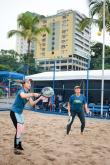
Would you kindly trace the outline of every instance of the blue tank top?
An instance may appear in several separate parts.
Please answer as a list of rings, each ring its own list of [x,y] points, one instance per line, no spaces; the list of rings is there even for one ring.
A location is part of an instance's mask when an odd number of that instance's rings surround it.
[[[27,93],[29,92],[26,92],[23,88],[19,90],[17,94],[13,105],[12,106],[12,111],[20,114],[22,113],[25,105],[28,101],[27,99],[23,98],[21,98],[20,93],[22,92]]]

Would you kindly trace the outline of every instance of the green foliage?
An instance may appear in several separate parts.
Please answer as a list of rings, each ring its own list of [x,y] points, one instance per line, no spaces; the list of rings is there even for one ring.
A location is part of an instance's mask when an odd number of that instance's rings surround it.
[[[93,44],[91,47],[91,52],[92,50],[95,54],[95,56],[93,57],[91,57],[91,66],[90,64],[92,70],[93,69],[102,69],[102,54],[103,44],[98,42],[98,43]],[[105,49],[105,67],[103,68],[107,69],[110,69],[110,46],[107,46],[106,44]]]
[[[30,54],[29,59],[29,65],[28,63],[28,61],[27,54],[23,54],[19,55],[18,53],[13,50],[1,50],[0,53],[0,70],[14,71],[17,72],[25,74],[27,73],[27,66],[28,64],[29,66],[29,74],[33,74],[38,73],[43,71],[41,70],[40,66],[36,66],[35,63],[34,54],[32,53]]]
[[[13,71],[17,69],[16,68],[19,66],[19,62],[20,63],[18,59],[20,58],[18,54],[16,54],[18,53],[13,50],[1,50],[0,53],[0,69],[3,70]]]
[[[17,21],[19,28],[18,30],[11,30],[8,32],[8,36],[9,38],[13,36],[14,35],[18,35],[22,37],[26,40],[28,45],[27,56],[27,64],[29,68],[30,62],[30,57],[28,57],[32,55],[31,54],[30,45],[32,41],[37,41],[39,44],[38,40],[38,36],[42,34],[44,32],[45,32],[49,33],[50,31],[48,27],[40,27],[39,24],[40,19],[44,19],[44,16],[41,16],[37,14],[29,12],[28,10],[27,12],[20,14],[17,20]],[[27,70],[27,74],[29,74],[29,70]]]
[[[5,70],[11,71],[11,68],[7,65],[0,64],[0,71],[5,71],[3,70],[7,71]]]
[[[92,25],[93,24],[98,26],[100,32],[101,30],[102,32],[103,26],[103,2],[105,1],[101,0],[100,1],[98,0],[89,0],[90,16],[91,17],[82,19],[80,23],[79,22],[79,27],[82,32],[85,28],[86,27],[89,25]],[[106,0],[105,3],[105,19],[106,31],[110,31],[110,0]]]
[[[3,94],[4,93],[2,89],[0,87],[0,98]]]
[[[27,42],[28,44],[28,48],[29,48],[27,53],[30,53],[30,44],[33,40],[34,41],[38,40],[38,35],[41,34],[43,33],[41,32],[45,32],[49,33],[49,31],[50,31],[48,27],[39,27],[39,22],[42,17],[39,17],[41,16],[34,13],[28,12],[27,10],[27,12],[20,14],[17,20],[18,26],[19,26],[19,30],[11,30],[8,32],[8,36],[9,38],[13,36],[14,35],[19,35],[24,38]]]

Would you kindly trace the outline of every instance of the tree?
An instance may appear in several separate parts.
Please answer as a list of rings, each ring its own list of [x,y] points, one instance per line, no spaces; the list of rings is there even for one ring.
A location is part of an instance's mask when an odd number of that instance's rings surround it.
[[[20,63],[20,58],[18,54],[16,54],[18,53],[13,50],[1,50],[0,53],[0,70],[17,71],[15,70],[19,67]]]
[[[38,36],[42,34],[44,32],[50,33],[49,32],[49,28],[45,27],[39,27],[39,23],[40,19],[44,16],[41,16],[41,17],[34,13],[28,12],[27,10],[27,12],[20,14],[17,20],[18,25],[19,29],[20,30],[12,30],[8,32],[8,36],[9,38],[13,36],[14,35],[18,35],[22,37],[26,40],[28,45],[27,56],[27,63],[29,66],[29,57],[31,53],[30,46],[30,45],[32,41],[38,41]]]
[[[9,56],[19,61],[20,60],[20,56],[16,51],[12,50],[13,49],[7,50],[1,49],[0,54],[1,55],[5,57],[5,56]]]
[[[11,71],[11,68],[5,64],[3,65],[4,64],[0,64],[0,70],[3,71],[7,71],[5,70]]]
[[[41,67],[35,64],[34,53],[31,53],[29,57],[29,62],[30,60],[29,66],[30,70],[30,74],[34,74],[37,73],[42,72],[41,68],[39,68]],[[27,60],[26,56],[27,58],[26,54],[22,54],[21,56],[22,56],[21,62],[22,64],[18,69],[19,71],[25,74],[26,74],[27,66],[28,65],[25,65]]]
[[[102,54],[103,44],[98,42],[97,43],[93,43],[91,47],[91,49],[95,54],[95,56],[91,57],[91,66],[90,64],[91,69],[101,69],[102,67]],[[110,46],[107,46],[106,44],[105,49],[105,58],[106,56],[105,61],[105,69],[110,69]]]
[[[86,27],[89,25],[92,25],[93,24],[98,26],[100,32],[102,31],[103,27],[103,5],[104,1],[102,0],[88,0],[89,4],[90,13],[90,17],[82,19],[82,20],[79,25],[80,30],[83,31],[85,28]],[[105,19],[106,31],[110,31],[110,0],[106,0],[105,3],[106,1],[105,8]]]
[[[12,50],[1,50],[0,53],[0,70],[15,71],[21,73],[26,74],[27,69],[26,68],[27,54],[21,54],[19,55],[16,51]],[[42,72],[40,65],[38,66],[35,65],[35,62],[34,55],[32,52],[31,55],[29,57],[29,62],[30,60],[29,66],[30,70],[30,74],[34,74],[37,73]]]

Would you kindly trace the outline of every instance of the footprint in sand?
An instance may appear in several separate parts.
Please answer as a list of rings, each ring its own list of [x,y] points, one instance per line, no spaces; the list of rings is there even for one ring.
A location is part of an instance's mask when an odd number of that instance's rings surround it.
[[[82,144],[78,143],[77,143],[75,144],[74,145],[74,146],[79,147],[80,146],[81,148]]]
[[[54,151],[52,149],[48,148],[44,148],[44,152],[47,153],[52,153]]]
[[[44,158],[48,159],[46,160],[54,161],[57,159],[51,155],[44,155]]]
[[[36,142],[30,141],[30,144],[33,146],[40,146],[39,142]]]
[[[45,135],[46,138],[50,138],[52,136],[50,135]]]

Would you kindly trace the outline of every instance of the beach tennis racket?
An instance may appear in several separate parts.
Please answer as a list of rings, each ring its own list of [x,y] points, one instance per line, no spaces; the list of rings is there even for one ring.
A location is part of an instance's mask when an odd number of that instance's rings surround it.
[[[45,97],[50,97],[54,95],[54,91],[53,88],[49,87],[44,87],[41,91],[41,95]]]
[[[70,115],[68,119],[68,121],[67,125],[69,125],[70,124],[72,120],[72,116]]]

